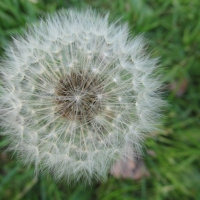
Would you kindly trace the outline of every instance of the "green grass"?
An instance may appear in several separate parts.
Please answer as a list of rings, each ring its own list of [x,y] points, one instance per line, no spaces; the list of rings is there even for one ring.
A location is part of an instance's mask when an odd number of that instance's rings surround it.
[[[146,143],[144,160],[150,173],[150,177],[142,179],[138,181],[128,180],[119,180],[112,177],[105,183],[95,183],[91,186],[87,186],[80,184],[72,187],[63,182],[56,183],[51,177],[42,175],[37,180],[33,175],[33,167],[25,170],[23,165],[17,161],[17,157],[13,158],[7,153],[3,153],[7,145],[5,140],[1,136],[0,141],[0,200],[16,200],[20,199],[27,200],[59,200],[63,199],[76,200],[91,200],[95,199],[106,200],[190,200],[200,200],[200,103],[200,39],[199,35],[200,31],[200,0],[192,0],[120,0],[56,0],[39,0],[34,3],[27,0],[0,0],[0,49],[1,53],[13,34],[21,33],[22,28],[27,24],[35,21],[41,16],[48,12],[52,13],[61,8],[90,6],[101,12],[105,12],[109,11],[113,19],[121,17],[123,22],[128,22],[134,35],[140,33],[144,33],[150,42],[150,46],[154,49],[153,56],[160,57],[160,63],[165,69],[164,79],[166,83],[166,98],[170,105],[166,112],[162,133],[156,133],[156,140],[148,139]],[[153,156],[146,154],[149,150],[153,151],[155,155]]]

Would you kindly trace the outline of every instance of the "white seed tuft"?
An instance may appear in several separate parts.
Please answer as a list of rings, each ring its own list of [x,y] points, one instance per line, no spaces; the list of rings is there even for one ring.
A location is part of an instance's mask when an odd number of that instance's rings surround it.
[[[25,163],[33,163],[36,167],[36,171],[50,171],[56,179],[66,178],[69,182],[83,180],[90,183],[93,177],[98,180],[105,180],[109,169],[114,161],[122,157],[131,155],[130,150],[140,154],[142,138],[150,132],[155,130],[160,118],[160,109],[163,104],[158,91],[160,87],[160,80],[156,77],[157,59],[151,59],[145,52],[145,43],[141,35],[130,40],[129,31],[126,25],[108,22],[108,15],[102,16],[89,9],[85,11],[68,10],[60,12],[43,20],[38,24],[30,27],[24,33],[25,37],[18,37],[14,39],[12,44],[6,50],[6,58],[0,64],[1,73],[3,78],[0,101],[0,124],[3,128],[3,134],[10,140],[10,149],[18,153],[20,159]]]

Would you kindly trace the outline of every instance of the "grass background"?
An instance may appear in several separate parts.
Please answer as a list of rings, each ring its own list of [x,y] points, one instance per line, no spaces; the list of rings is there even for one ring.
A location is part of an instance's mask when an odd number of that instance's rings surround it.
[[[35,21],[41,16],[48,12],[52,13],[61,8],[77,7],[81,8],[89,5],[101,12],[105,12],[109,11],[113,19],[122,18],[122,21],[128,22],[134,34],[140,33],[144,33],[150,42],[150,48],[154,49],[152,56],[161,57],[161,64],[166,68],[164,76],[166,84],[166,98],[170,105],[166,112],[166,116],[163,127],[164,133],[156,133],[156,140],[149,139],[144,143],[146,144],[144,161],[150,173],[150,177],[144,177],[138,181],[117,179],[110,177],[108,181],[104,183],[95,183],[91,186],[87,186],[80,184],[73,186],[69,186],[64,182],[55,183],[50,177],[41,175],[38,179],[33,177],[33,168],[25,170],[23,165],[9,154],[5,153],[6,141],[0,137],[0,200],[61,200],[65,199],[74,200],[174,200],[200,200],[200,86],[200,0],[55,0],[0,0],[0,54],[3,54],[3,48],[11,38],[11,35],[21,33],[21,29],[31,22]],[[146,154],[147,151],[154,152],[154,156]]]

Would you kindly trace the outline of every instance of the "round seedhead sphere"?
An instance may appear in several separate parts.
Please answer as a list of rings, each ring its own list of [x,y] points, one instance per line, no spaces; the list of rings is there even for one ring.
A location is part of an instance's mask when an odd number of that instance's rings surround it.
[[[4,58],[0,64],[2,75],[0,105],[0,125],[4,128],[2,133],[10,142],[9,149],[17,153],[18,157],[26,164],[34,164],[37,172],[49,172],[57,179],[65,178],[70,182],[82,180],[89,182],[94,178],[101,181],[106,179],[109,170],[115,160],[132,155],[132,151],[139,153],[143,138],[151,132],[155,131],[160,117],[159,111],[163,103],[159,94],[160,81],[156,72],[157,66],[157,59],[151,59],[145,50],[146,44],[142,36],[138,36],[132,39],[129,35],[129,30],[127,26],[119,23],[109,23],[108,15],[102,16],[90,9],[82,11],[70,10],[59,12],[42,20],[37,24],[28,27],[22,36],[13,38],[13,43],[7,47]]]

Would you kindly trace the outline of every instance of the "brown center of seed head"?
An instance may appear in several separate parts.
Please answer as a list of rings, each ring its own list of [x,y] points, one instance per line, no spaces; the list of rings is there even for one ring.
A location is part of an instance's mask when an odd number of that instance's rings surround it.
[[[60,80],[56,88],[56,102],[58,105],[58,110],[57,110],[61,115],[67,119],[72,120],[77,120],[81,122],[88,122],[91,120],[98,114],[102,111],[102,99],[98,97],[103,93],[102,81],[94,74],[89,72],[85,73],[82,71],[78,71],[80,72],[72,72],[68,75],[66,75],[60,79]]]

